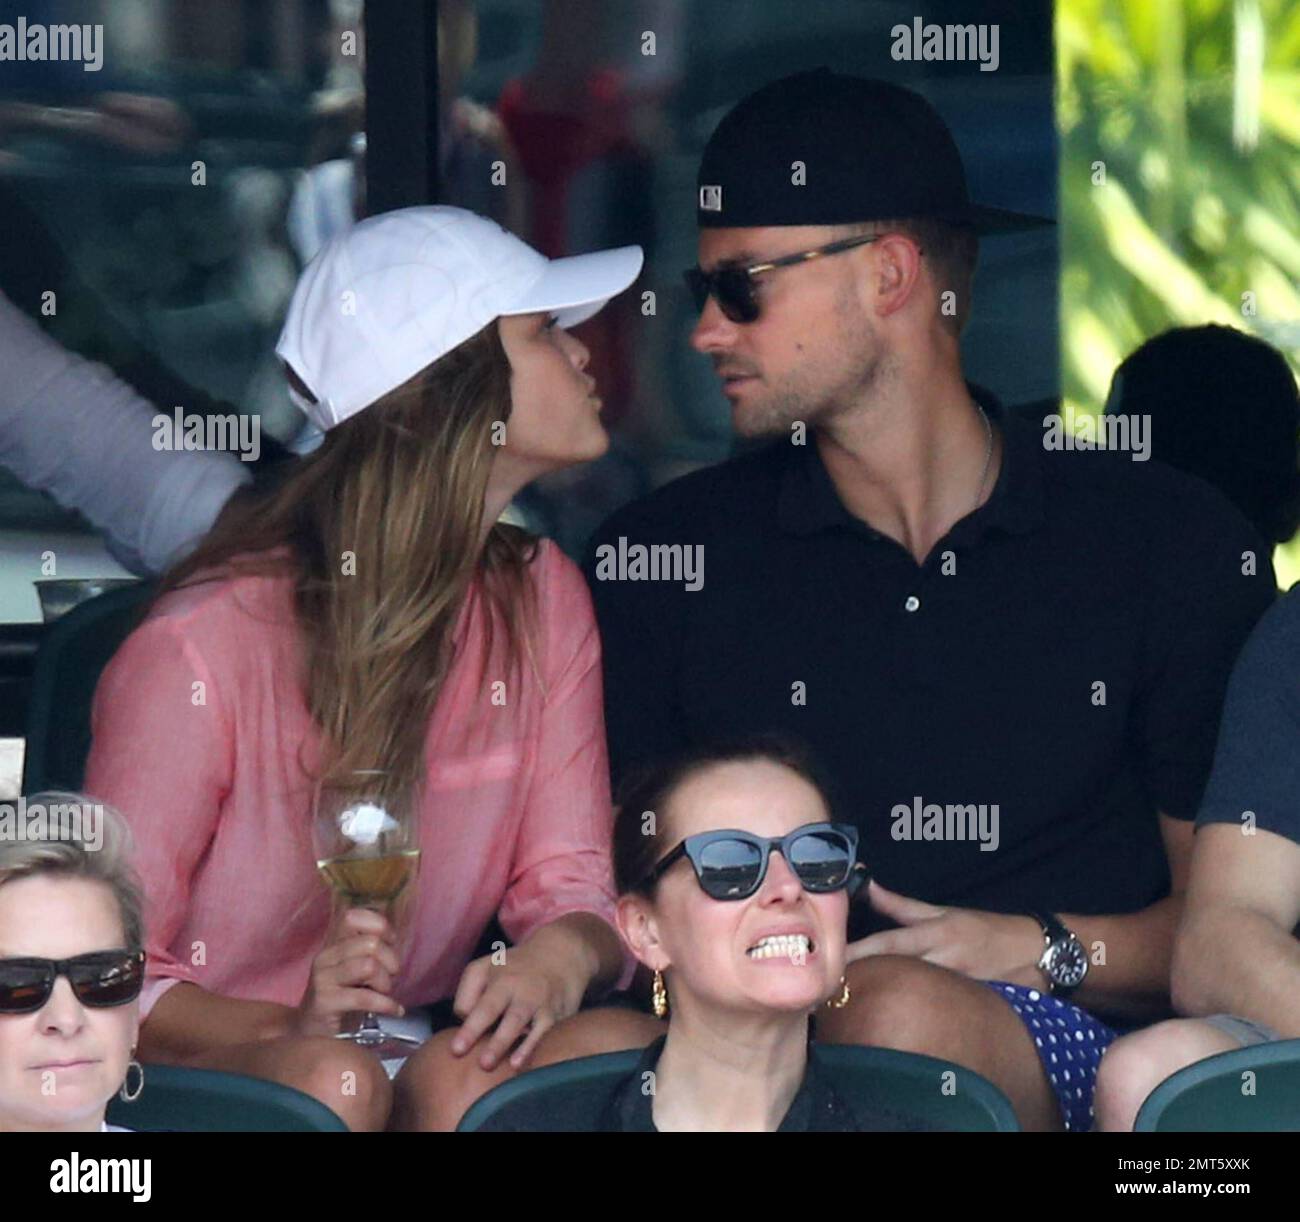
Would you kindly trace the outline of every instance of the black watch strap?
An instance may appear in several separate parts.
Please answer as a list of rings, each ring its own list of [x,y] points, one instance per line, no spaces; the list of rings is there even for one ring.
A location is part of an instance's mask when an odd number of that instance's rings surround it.
[[[1052,913],[1030,912],[1031,916],[1038,921],[1043,930],[1044,936],[1048,945],[1056,941],[1069,938],[1071,934],[1067,927]]]
[[[1054,944],[1071,940],[1075,936],[1055,914],[1035,911],[1028,914],[1038,921],[1043,931],[1045,943],[1044,952]],[[1049,993],[1053,996],[1065,998],[1074,992],[1074,988],[1065,986],[1054,979],[1044,970],[1044,974],[1048,975]]]

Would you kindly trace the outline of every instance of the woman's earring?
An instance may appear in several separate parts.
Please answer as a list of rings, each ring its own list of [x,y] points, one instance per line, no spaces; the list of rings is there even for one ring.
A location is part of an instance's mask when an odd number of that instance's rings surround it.
[[[841,981],[842,990],[839,996],[828,1000],[826,1004],[829,1008],[840,1009],[845,1007],[849,1002],[851,994],[849,985],[846,978],[842,976]]]
[[[125,1102],[134,1102],[142,1092],[144,1084],[144,1073],[142,1065],[132,1058],[128,1065],[125,1078],[119,1093],[120,1098]],[[129,1090],[128,1085],[130,1081],[132,1068],[138,1073],[137,1083],[134,1090]]]
[[[652,997],[653,1011],[656,1017],[660,1019],[666,1018],[668,1013],[668,1001],[662,973],[659,969],[654,972]]]

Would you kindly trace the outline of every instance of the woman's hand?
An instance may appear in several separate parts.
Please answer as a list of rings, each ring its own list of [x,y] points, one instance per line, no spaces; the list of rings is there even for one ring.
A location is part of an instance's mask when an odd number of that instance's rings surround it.
[[[495,1029],[481,1052],[478,1063],[486,1071],[492,1071],[525,1031],[527,1036],[510,1057],[512,1068],[523,1069],[543,1035],[554,1025],[577,1012],[594,973],[591,950],[573,930],[560,929],[558,923],[539,928],[520,945],[472,961],[463,972],[452,1007],[464,1021],[450,1047],[455,1055],[465,1055],[495,1024]]]
[[[969,909],[940,907],[894,893],[871,881],[868,897],[873,908],[899,922],[901,928],[884,931],[848,944],[845,957],[849,962],[879,954],[912,955],[979,980],[1000,980],[1022,985],[1046,987],[1046,981],[1036,965],[1045,948],[1041,928],[1032,917],[991,913]]]
[[[353,1012],[370,1011],[378,1015],[402,1016],[405,1009],[390,996],[399,967],[393,927],[381,913],[367,909],[350,907],[336,923],[326,944],[314,959],[306,992],[296,1011],[293,1033],[299,1035],[334,1035],[340,1032],[343,1015]]]

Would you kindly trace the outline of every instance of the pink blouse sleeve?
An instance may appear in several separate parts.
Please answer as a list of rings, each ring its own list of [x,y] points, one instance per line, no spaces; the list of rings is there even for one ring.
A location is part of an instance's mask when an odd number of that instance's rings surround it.
[[[119,810],[129,825],[134,843],[134,863],[143,888],[147,975],[141,1002],[142,1019],[171,984],[181,981],[199,982],[190,962],[171,953],[188,908],[191,878],[211,842],[233,767],[233,739],[212,674],[194,645],[168,617],[147,619],[123,644],[101,676],[92,705],[92,744],[84,782],[88,793]]]
[[[589,594],[578,568],[552,544],[542,544],[553,552],[536,563],[547,566],[538,600],[544,646],[543,666],[546,688],[533,773],[512,864],[510,884],[498,913],[501,927],[518,944],[538,928],[570,912],[591,912],[614,926],[614,889],[611,854],[613,822],[603,711],[600,645]],[[636,962],[624,946],[624,965],[616,988],[625,989],[631,981]]]

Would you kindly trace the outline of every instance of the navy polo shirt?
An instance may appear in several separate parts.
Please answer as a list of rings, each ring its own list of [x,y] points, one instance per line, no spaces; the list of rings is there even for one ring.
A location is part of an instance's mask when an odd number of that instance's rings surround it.
[[[953,527],[919,566],[901,544],[871,529],[841,504],[812,435],[802,447],[782,438],[745,455],[679,479],[614,513],[590,542],[586,568],[603,640],[607,731],[615,784],[638,762],[721,737],[775,730],[805,742],[829,778],[839,815],[860,827],[860,856],[884,886],[930,902],[1004,912],[1127,913],[1166,896],[1170,879],[1156,814],[1193,819],[1210,770],[1227,676],[1243,641],[1276,594],[1269,551],[1242,516],[1209,484],[1117,451],[1048,451],[1041,423],[1009,416],[991,398],[983,404],[1004,431],[1003,465],[988,501]],[[672,579],[672,546],[704,563],[692,582]],[[891,924],[861,903],[854,908],[853,937]],[[658,568],[634,563],[636,544],[660,546]]]

